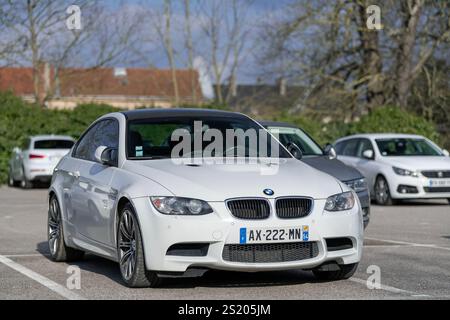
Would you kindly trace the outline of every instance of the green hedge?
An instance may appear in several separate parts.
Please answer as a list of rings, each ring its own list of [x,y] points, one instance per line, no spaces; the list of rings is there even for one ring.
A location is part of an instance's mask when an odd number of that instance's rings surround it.
[[[78,138],[87,127],[96,119],[106,113],[117,111],[119,109],[106,105],[87,104],[76,107],[73,111],[63,110],[51,110],[43,109],[35,105],[27,103],[10,93],[0,93],[0,184],[5,183],[7,178],[8,164],[13,148],[20,145],[28,136],[40,134],[57,134],[68,135]],[[370,114],[362,117],[358,122],[347,124],[340,122],[334,122],[324,125],[319,120],[309,117],[294,117],[282,115],[273,120],[293,123],[307,131],[311,135],[322,145],[328,142],[332,142],[338,138],[349,134],[360,133],[386,132],[411,133],[423,135],[439,143],[440,139],[433,124],[420,117],[395,107],[380,107]],[[208,105],[204,108],[226,109],[225,106]]]
[[[434,124],[415,114],[399,109],[401,108],[390,106],[384,106],[376,109],[371,113],[362,117],[359,121],[347,124],[340,122],[332,122],[327,124],[323,124],[316,119],[311,118],[282,116],[276,119],[277,120],[292,123],[302,128],[312,136],[322,145],[332,142],[341,137],[353,134],[362,133],[407,133],[423,135],[439,144],[441,142],[441,138],[437,132]]]
[[[105,105],[80,105],[72,111],[62,110],[51,110],[43,109],[38,106],[27,103],[10,93],[0,93],[0,185],[6,182],[10,157],[13,148],[21,145],[28,136],[40,134],[54,134],[69,135],[78,138],[90,123],[102,115],[114,111],[118,109]]]
[[[422,117],[393,106],[387,106],[385,107],[377,108],[369,115],[362,117],[359,121],[349,125],[349,134],[364,133],[406,133],[422,135],[438,143],[440,142],[440,138],[437,132],[434,124],[426,120]]]

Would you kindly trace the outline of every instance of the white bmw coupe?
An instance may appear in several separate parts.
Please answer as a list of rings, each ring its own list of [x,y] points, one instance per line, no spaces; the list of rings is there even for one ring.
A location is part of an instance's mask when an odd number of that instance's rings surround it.
[[[93,123],[56,167],[49,192],[48,243],[54,261],[67,261],[79,259],[87,252],[119,262],[122,279],[128,287],[154,287],[160,285],[163,277],[197,275],[209,269],[230,270],[248,272],[296,269],[312,270],[319,279],[335,280],[348,278],[353,275],[361,258],[363,241],[363,216],[358,197],[344,184],[332,177],[296,160],[278,141],[257,123],[245,115],[221,111],[189,109],[171,109],[167,110],[140,110],[107,114]],[[180,145],[194,148],[188,152],[180,152]],[[219,150],[225,139],[227,143],[223,152]],[[254,136],[257,140],[255,145],[249,142]],[[211,152],[211,145],[215,143],[216,148]],[[197,134],[203,136],[199,144]],[[245,132],[244,139],[238,137]]]

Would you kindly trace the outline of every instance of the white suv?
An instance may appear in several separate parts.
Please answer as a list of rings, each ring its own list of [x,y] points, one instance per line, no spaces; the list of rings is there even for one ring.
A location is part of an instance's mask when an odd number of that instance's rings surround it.
[[[383,205],[390,205],[397,199],[442,198],[450,200],[450,160],[448,151],[440,148],[434,143],[422,136],[401,134],[361,134],[346,137],[335,141],[336,151],[341,161],[360,170],[366,178],[372,194],[378,204]]]
[[[19,184],[23,188],[28,189],[32,188],[35,182],[50,182],[54,169],[62,157],[68,153],[75,142],[73,138],[68,136],[42,135],[29,137],[25,140],[21,147],[14,147],[9,165],[8,183],[11,187]]]

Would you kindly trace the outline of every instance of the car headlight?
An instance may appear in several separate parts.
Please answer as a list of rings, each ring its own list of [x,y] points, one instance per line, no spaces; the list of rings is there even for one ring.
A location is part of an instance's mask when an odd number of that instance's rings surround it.
[[[418,177],[419,175],[417,171],[413,171],[396,167],[393,167],[393,170],[397,175],[406,176]]]
[[[346,181],[345,184],[350,188],[356,192],[358,192],[365,191],[367,188],[367,183],[365,178],[361,178],[361,179],[352,180],[350,181]]]
[[[347,192],[343,193],[331,196],[327,199],[325,206],[325,210],[333,212],[338,211],[340,211],[349,210],[353,208],[355,203],[355,199],[352,192]]]
[[[207,202],[201,200],[195,199],[175,197],[151,197],[151,201],[156,210],[163,214],[170,215],[203,215],[208,214],[213,212],[212,208],[211,208]]]

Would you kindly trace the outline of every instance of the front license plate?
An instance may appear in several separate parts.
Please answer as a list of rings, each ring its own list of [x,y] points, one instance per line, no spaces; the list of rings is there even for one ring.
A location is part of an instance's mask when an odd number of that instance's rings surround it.
[[[240,228],[240,237],[239,242],[240,244],[257,243],[285,242],[300,241],[309,241],[309,226],[305,225],[305,226],[282,228],[268,228],[262,229],[244,228],[246,227]]]
[[[445,187],[450,186],[450,179],[433,179],[429,181],[429,186],[432,187]]]

